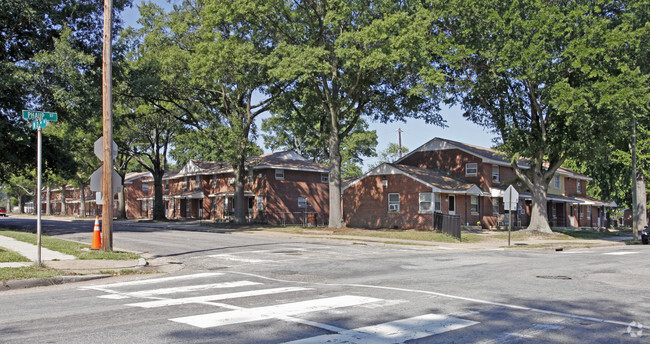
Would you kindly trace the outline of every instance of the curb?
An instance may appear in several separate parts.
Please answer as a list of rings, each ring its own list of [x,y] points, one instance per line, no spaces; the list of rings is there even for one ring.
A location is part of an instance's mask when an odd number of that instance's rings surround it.
[[[57,285],[66,283],[70,283],[86,281],[110,277],[113,275],[109,274],[96,274],[94,275],[66,276],[57,276],[50,278],[39,278],[20,280],[12,280],[2,281],[2,285],[0,285],[0,291],[4,290],[23,289],[35,287]]]

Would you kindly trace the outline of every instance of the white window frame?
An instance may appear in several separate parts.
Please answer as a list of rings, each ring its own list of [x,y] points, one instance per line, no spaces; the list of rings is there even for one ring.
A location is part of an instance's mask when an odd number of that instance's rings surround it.
[[[592,219],[592,207],[589,205],[587,205],[587,219]]]
[[[322,175],[321,173],[321,182],[324,183],[329,183],[329,175],[327,173],[323,173]]]
[[[555,189],[561,189],[561,180],[559,175],[555,175],[554,178],[554,185]]]
[[[258,211],[263,211],[264,207],[264,197],[262,196],[257,196],[256,199],[256,206]]]
[[[201,179],[199,175],[196,175],[195,178],[195,188],[199,188],[200,184],[200,179]]]
[[[388,186],[388,182],[387,179],[382,179],[382,187],[386,187]]]
[[[498,165],[492,165],[492,181],[495,182],[500,182],[500,166]]]
[[[213,187],[216,187],[217,183],[217,176],[215,173],[212,177],[212,182],[211,182]]]
[[[188,189],[188,178],[186,175],[183,179],[183,189],[186,190]]]
[[[308,204],[307,202],[307,198],[303,197],[298,197],[298,207],[301,208],[307,208]]]
[[[388,196],[388,212],[399,212],[400,210],[400,194],[398,193],[389,193]],[[397,199],[395,200],[394,198],[396,195]],[[392,200],[390,199],[393,198]]]
[[[441,212],[441,194],[439,193],[435,193],[434,196],[434,211]]]
[[[492,211],[493,215],[501,214],[500,213],[499,198],[495,198],[497,197],[493,198],[492,199]]]
[[[422,213],[432,213],[433,209],[433,194],[431,193],[419,193],[419,212]]]
[[[165,180],[165,191],[169,191],[169,180]]]
[[[285,176],[284,169],[275,169],[275,179],[278,180],[284,180],[285,178]]]
[[[581,180],[577,179],[576,182],[576,191],[577,193],[581,193],[582,192],[581,189],[582,189],[581,184]]]
[[[470,196],[470,210],[471,214],[475,215],[479,213],[479,201],[478,196]]]
[[[478,174],[478,163],[466,163],[465,168],[465,175],[468,176],[477,176]],[[472,171],[474,172],[469,172]]]
[[[142,188],[140,189],[144,192],[148,192],[150,189],[149,184],[146,183],[142,183]]]

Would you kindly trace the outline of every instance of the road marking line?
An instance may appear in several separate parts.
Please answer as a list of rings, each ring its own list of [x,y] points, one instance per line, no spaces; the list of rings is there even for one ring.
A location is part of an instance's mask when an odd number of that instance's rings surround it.
[[[207,328],[249,322],[313,312],[351,306],[380,301],[380,299],[346,295],[348,296],[342,296],[277,305],[213,313],[170,319],[172,321],[182,323],[201,328]]]
[[[222,259],[233,261],[237,261],[249,263],[256,263],[275,262],[272,260],[255,259],[249,258],[239,257],[229,254],[220,254],[216,255],[210,255],[206,257]]]
[[[135,303],[127,304],[127,306],[147,308],[152,308],[187,304],[194,303],[203,303],[222,300],[238,298],[257,296],[299,291],[311,290],[311,288],[293,287],[285,287],[281,288],[265,289],[241,292],[223,294],[192,297],[176,299],[168,299]]]
[[[194,285],[178,287],[162,288],[158,289],[148,290],[134,292],[130,292],[120,293],[120,294],[132,297],[144,298],[149,297],[156,295],[163,295],[187,292],[214,289],[231,288],[256,285],[263,284],[258,282],[244,281],[236,281],[234,282],[227,282],[208,284],[198,285]]]
[[[561,330],[565,328],[565,326],[549,324],[535,324],[534,326],[515,332],[506,332],[496,338],[479,342],[478,344],[493,344],[509,342],[510,338],[517,342],[517,339],[533,339],[539,337],[545,333],[551,330]]]
[[[632,252],[626,251],[624,252],[613,252],[603,253],[603,255],[624,255],[633,254],[637,254],[640,252]]]
[[[477,324],[478,322],[437,314],[428,314],[420,316],[389,322],[381,324],[359,328],[352,330],[347,330],[337,334],[323,335],[290,342],[285,344],[332,343],[371,343],[375,344],[403,342],[431,336]]]
[[[352,287],[389,290],[431,295],[482,304],[502,307],[511,309],[556,315],[562,317],[589,321],[599,323],[606,323],[624,326],[628,326],[629,322],[624,322],[578,315],[522,306],[472,298],[465,297],[442,293],[423,290],[371,285],[334,283],[319,283],[299,282],[272,278],[257,274],[232,271],[228,273],[253,277],[273,281],[287,283],[301,283],[315,285],[329,286]],[[645,325],[639,324],[645,328]]]
[[[99,285],[80,287],[80,289],[92,289],[101,290],[109,287],[114,288],[118,287],[131,286],[143,285],[161,283],[176,281],[197,279],[202,278],[220,276],[224,273],[200,273],[198,274],[177,276],[171,277],[148,279],[135,281],[115,283],[111,284]]]

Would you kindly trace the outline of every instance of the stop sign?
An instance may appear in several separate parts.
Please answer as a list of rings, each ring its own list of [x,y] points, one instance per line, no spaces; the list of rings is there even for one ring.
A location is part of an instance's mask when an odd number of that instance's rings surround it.
[[[103,136],[94,142],[94,152],[97,157],[98,157],[100,161],[104,161],[103,156],[103,150],[104,152],[103,145]],[[116,158],[118,153],[117,152],[118,148],[115,142],[113,140],[112,142],[112,159]]]

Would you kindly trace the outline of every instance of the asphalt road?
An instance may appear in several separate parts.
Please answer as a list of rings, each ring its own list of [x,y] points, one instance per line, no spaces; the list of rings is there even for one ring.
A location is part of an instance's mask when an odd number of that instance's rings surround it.
[[[184,269],[171,275],[138,276],[0,293],[0,342],[5,343],[421,343],[646,343],[650,337],[650,270],[644,262],[648,260],[649,246],[642,246],[573,250],[561,252],[533,250],[450,250],[415,246],[375,245],[248,233],[210,233],[131,227],[122,227],[116,222],[114,238],[115,247],[143,252],[150,256],[171,257],[184,263]],[[90,238],[92,223],[47,221],[42,224],[46,233],[72,239]],[[11,219],[11,224],[3,219],[0,227],[22,226],[20,219]]]

